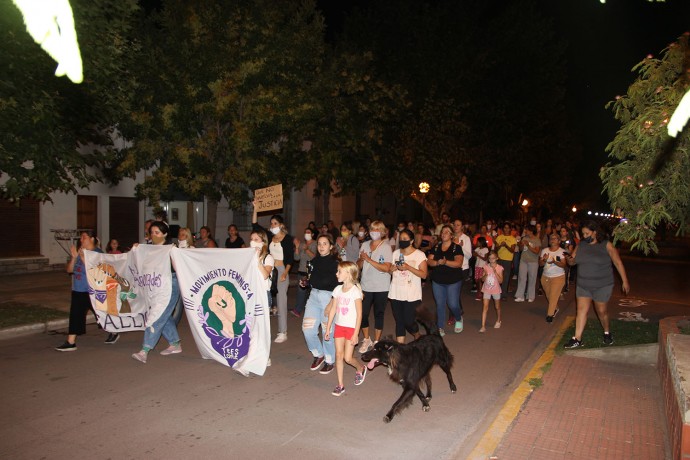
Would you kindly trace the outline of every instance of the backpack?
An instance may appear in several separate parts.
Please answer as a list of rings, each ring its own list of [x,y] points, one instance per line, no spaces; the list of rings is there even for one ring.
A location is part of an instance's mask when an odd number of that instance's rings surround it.
[[[278,271],[274,264],[272,271],[269,275],[269,279],[271,280],[270,293],[273,296],[277,295],[278,289],[277,285],[278,283]],[[267,257],[268,253],[264,256],[264,259],[261,264],[265,264],[265,261]]]

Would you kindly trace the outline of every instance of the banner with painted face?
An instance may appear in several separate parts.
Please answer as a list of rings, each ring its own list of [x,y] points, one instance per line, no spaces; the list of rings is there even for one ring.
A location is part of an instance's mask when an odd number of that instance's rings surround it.
[[[258,268],[258,257],[255,249],[184,249],[174,248],[171,253],[177,274],[186,315],[197,346],[203,358],[215,360],[247,376],[250,372],[261,376],[265,372],[270,350],[270,325],[266,284]]]
[[[170,301],[172,281],[170,258],[171,245],[139,245],[126,254],[108,254],[84,250],[86,272],[89,285],[89,294],[98,322],[104,330],[114,333],[143,330],[158,319]]]

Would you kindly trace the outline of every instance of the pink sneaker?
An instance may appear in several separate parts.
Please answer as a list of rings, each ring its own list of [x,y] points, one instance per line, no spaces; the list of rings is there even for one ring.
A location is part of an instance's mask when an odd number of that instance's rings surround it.
[[[170,345],[169,347],[164,350],[160,352],[161,355],[166,356],[174,354],[177,354],[182,352],[181,344],[177,343],[179,344],[174,345]]]

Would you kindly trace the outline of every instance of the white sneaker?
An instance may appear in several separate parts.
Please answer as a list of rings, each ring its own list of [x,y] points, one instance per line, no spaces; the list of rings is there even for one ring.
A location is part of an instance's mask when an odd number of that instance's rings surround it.
[[[515,302],[523,302],[526,300],[523,298],[517,297],[516,299],[515,297]]]
[[[272,363],[271,364],[271,360],[270,357],[267,361],[267,367],[270,367]]]
[[[360,353],[364,353],[368,351],[369,349],[373,344],[370,338],[368,337],[366,337],[363,341],[361,347],[360,345],[359,351]]]
[[[276,339],[273,341],[276,343],[282,343],[286,341],[287,339],[287,333],[278,333]]]

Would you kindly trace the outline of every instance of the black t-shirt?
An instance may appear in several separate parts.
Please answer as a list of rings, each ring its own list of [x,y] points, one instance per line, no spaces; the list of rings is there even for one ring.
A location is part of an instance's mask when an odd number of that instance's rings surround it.
[[[237,236],[236,240],[233,242],[231,242],[230,238],[227,238],[225,244],[225,248],[241,248],[245,244],[244,241],[241,236]]]
[[[434,282],[441,284],[453,284],[462,280],[462,267],[453,268],[446,265],[438,265],[433,268],[431,277]],[[434,256],[434,260],[438,261],[444,258],[449,261],[454,261],[456,256],[463,256],[462,248],[454,243],[450,244],[449,248],[445,251],[442,250],[442,243],[439,243],[428,253]]]
[[[333,291],[338,284],[339,284],[336,275],[338,267],[338,259],[332,255],[322,256],[320,254],[311,259],[312,269],[310,279],[311,286],[316,289],[329,291]]]

